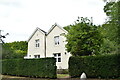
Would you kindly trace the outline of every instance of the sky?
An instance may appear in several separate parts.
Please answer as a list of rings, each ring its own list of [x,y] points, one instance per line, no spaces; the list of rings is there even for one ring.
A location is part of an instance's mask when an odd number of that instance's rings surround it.
[[[2,31],[2,35],[6,35],[4,34],[8,33],[10,34],[3,40],[6,42],[23,41],[27,41],[28,39],[36,28],[37,27],[38,27],[47,32],[51,27],[52,25],[56,23],[60,25],[62,27],[72,24],[77,20],[78,16],[81,17],[89,17],[87,18],[93,17],[93,23],[97,25],[103,24],[105,22],[106,16],[103,10],[105,3],[102,1],[104,0],[0,0],[0,30],[4,30]]]

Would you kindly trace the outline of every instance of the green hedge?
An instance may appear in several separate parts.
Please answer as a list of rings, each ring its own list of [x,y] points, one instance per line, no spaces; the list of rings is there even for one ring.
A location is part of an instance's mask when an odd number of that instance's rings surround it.
[[[116,78],[120,77],[120,54],[111,54],[113,55],[108,55],[94,56],[78,57],[70,57],[69,62],[69,73],[71,77],[81,77],[79,76],[83,73],[81,72],[85,72],[87,76],[87,77],[92,78]]]
[[[3,66],[2,69],[2,74],[12,75],[21,76],[35,77],[48,78],[55,78],[57,77],[56,72],[56,67],[57,69],[56,64],[55,58],[41,58],[39,59],[9,59],[3,60],[2,65]]]

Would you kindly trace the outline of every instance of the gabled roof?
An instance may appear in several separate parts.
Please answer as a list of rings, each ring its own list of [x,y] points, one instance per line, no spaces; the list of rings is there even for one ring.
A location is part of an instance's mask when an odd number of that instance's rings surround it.
[[[67,31],[61,27],[56,23],[53,25],[52,26],[49,30],[48,33],[41,29],[37,27],[30,37],[29,36],[28,43],[30,40],[36,32],[37,31],[39,31],[46,36],[47,35],[56,27],[58,27],[66,33],[67,33]]]
[[[56,26],[60,28],[62,30],[67,33],[68,32],[56,23],[53,25],[52,26],[49,30],[47,34],[48,35]]]
[[[43,30],[37,27],[30,37],[29,36],[28,43],[29,41],[37,31],[39,31],[43,34],[46,35],[47,33]]]

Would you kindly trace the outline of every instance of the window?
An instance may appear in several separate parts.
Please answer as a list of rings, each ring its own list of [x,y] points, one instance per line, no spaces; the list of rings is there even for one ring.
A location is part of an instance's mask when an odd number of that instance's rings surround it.
[[[40,55],[34,55],[35,58],[40,58]]]
[[[40,55],[38,55],[38,58],[40,58]]]
[[[35,58],[37,58],[37,55],[34,55]]]
[[[53,55],[55,59],[56,57],[56,62],[61,62],[61,53],[54,53]]]
[[[31,57],[31,55],[28,56]]]
[[[35,47],[39,47],[40,46],[40,42],[38,38],[36,41],[35,39]]]
[[[59,45],[59,36],[55,36],[54,39],[55,45]]]

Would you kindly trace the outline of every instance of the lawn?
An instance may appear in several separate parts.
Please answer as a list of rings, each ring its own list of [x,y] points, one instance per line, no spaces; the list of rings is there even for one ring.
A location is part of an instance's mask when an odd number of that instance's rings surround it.
[[[57,74],[57,78],[69,78],[69,74]]]

